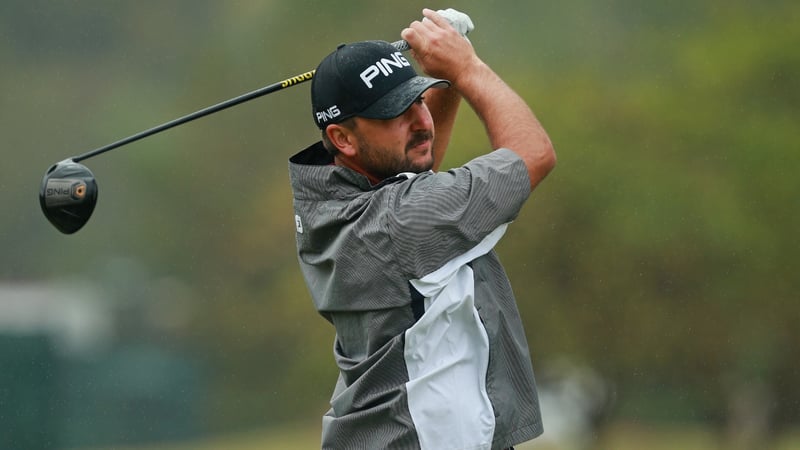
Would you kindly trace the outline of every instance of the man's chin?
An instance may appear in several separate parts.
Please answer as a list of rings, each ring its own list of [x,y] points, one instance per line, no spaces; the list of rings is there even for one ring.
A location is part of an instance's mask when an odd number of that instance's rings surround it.
[[[432,170],[433,166],[433,162],[431,158],[430,160],[423,163],[421,162],[412,165],[412,170],[410,170],[411,172],[418,173],[426,172]]]
[[[421,167],[427,167],[421,171],[429,170],[433,165],[433,154],[430,145],[421,145],[410,149],[406,153],[406,157],[410,166]]]
[[[413,166],[420,169],[419,171],[423,171],[430,170],[434,164],[434,160],[432,152],[430,148],[419,148],[419,152],[415,151],[412,151],[407,154],[409,165]]]

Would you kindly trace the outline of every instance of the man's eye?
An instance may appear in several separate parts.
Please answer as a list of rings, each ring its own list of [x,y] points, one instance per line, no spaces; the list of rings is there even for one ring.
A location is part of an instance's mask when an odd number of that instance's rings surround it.
[[[424,102],[424,96],[421,96],[417,98],[415,102],[419,104]]]

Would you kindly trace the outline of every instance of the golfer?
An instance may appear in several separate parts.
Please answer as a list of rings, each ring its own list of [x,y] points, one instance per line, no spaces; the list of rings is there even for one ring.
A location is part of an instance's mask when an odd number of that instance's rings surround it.
[[[291,157],[290,164],[299,263],[318,312],[335,327],[334,357],[340,374],[322,424],[322,449],[506,449],[540,435],[543,429],[529,348],[510,283],[493,249],[530,194],[556,164],[551,141],[525,102],[477,56],[471,44],[438,13],[425,9],[424,20],[411,23],[402,33],[419,68],[432,78],[419,76],[408,60],[386,41],[366,41],[341,46],[319,63],[311,88],[313,115],[323,139]],[[492,148],[461,167],[439,172],[462,97],[482,121]]]

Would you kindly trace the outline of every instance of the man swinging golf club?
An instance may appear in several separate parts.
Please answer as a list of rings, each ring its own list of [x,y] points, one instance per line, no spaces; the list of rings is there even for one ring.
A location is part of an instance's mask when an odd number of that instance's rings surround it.
[[[451,26],[453,10],[438,12],[425,9],[425,20],[412,22],[401,34],[420,68],[432,78],[418,76],[408,60],[387,42],[371,41],[342,45],[320,62],[311,86],[314,121],[322,132],[322,139],[289,159],[299,261],[318,312],[336,328],[334,354],[340,373],[327,414],[323,418],[322,447],[326,449],[506,449],[540,435],[543,430],[531,360],[524,332],[510,284],[493,249],[530,194],[556,164],[551,141],[525,102],[478,57],[469,42]],[[448,145],[460,99],[464,98],[484,124],[492,148],[463,166],[444,172],[437,171]]]

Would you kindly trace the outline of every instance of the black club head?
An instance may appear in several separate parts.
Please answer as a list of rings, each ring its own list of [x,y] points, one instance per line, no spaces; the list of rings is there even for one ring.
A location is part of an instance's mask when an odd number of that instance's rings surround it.
[[[95,207],[98,191],[96,181],[91,171],[87,167],[68,159],[54,165],[48,169],[43,178],[39,195],[40,205],[45,216],[58,230],[65,234],[71,234],[82,228],[89,219]]]

